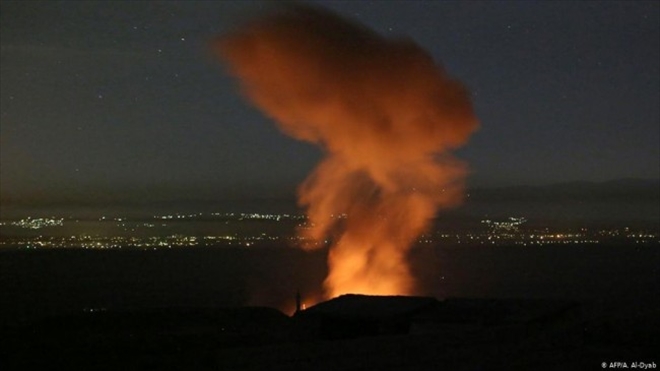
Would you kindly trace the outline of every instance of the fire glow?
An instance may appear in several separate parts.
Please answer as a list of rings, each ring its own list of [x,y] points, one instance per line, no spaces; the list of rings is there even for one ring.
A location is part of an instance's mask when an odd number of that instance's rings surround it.
[[[451,156],[449,151],[464,144],[477,126],[468,93],[461,83],[449,77],[424,50],[410,40],[388,40],[365,28],[324,10],[296,5],[256,20],[232,34],[218,39],[215,45],[219,54],[240,82],[243,93],[261,110],[276,121],[281,130],[294,138],[314,143],[322,147],[327,155],[298,190],[299,204],[306,209],[312,228],[299,231],[307,238],[332,241],[328,255],[329,272],[324,283],[324,297],[329,298],[346,293],[385,295],[416,293],[415,279],[407,258],[410,249],[416,238],[428,228],[430,221],[439,209],[456,205],[461,202],[466,165]],[[346,218],[337,219],[331,216],[345,214]]]

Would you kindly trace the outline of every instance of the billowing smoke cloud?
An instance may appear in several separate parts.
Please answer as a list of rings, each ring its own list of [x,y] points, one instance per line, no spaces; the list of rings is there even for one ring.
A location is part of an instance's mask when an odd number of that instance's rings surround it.
[[[409,40],[388,40],[365,28],[324,10],[302,6],[293,6],[252,22],[233,34],[220,38],[216,45],[219,53],[239,80],[244,94],[258,107],[277,122],[281,130],[295,138],[317,144],[328,154],[299,189],[299,202],[307,211],[311,227],[300,231],[305,237],[319,241],[331,239],[328,261],[329,273],[325,281],[325,297],[331,297],[348,292],[370,294],[415,294],[414,278],[407,261],[407,253],[418,236],[425,231],[438,209],[458,204],[462,197],[462,181],[466,172],[465,166],[450,155],[449,151],[464,144],[477,125],[468,94],[460,82],[451,79],[420,46]]]

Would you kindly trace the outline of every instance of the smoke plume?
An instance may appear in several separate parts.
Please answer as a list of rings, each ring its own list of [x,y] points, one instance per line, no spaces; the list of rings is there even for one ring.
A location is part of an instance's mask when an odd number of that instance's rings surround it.
[[[243,93],[260,109],[275,120],[282,131],[295,138],[317,144],[326,152],[325,158],[299,188],[299,204],[305,208],[309,219],[309,227],[300,231],[306,239],[318,241],[330,240],[324,297],[333,297],[347,292],[386,295],[415,293],[415,281],[406,256],[418,236],[425,231],[438,209],[455,205],[462,200],[462,180],[467,172],[464,164],[452,157],[449,151],[464,144],[477,126],[468,93],[461,83],[453,79],[423,50],[411,40],[388,40],[369,30],[325,10],[297,5],[253,21],[232,34],[219,38],[215,44],[219,54],[240,82]]]

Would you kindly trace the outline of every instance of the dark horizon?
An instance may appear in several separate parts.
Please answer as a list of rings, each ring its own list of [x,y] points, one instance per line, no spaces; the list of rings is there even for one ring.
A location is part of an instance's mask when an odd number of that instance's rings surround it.
[[[7,196],[0,200],[5,207],[28,207],[33,208],[46,207],[106,207],[110,206],[129,207],[148,207],[156,205],[180,205],[209,203],[239,205],[243,203],[250,205],[261,202],[270,203],[287,203],[296,205],[296,185],[290,184],[273,187],[217,189],[211,186],[192,191],[174,187],[129,187],[124,189],[96,188],[90,187],[84,192],[69,194],[64,191],[48,195],[39,192]],[[469,185],[465,187],[465,193],[487,198],[497,194],[504,196],[511,201],[524,201],[530,197],[530,193],[548,192],[544,197],[536,193],[535,198],[545,197],[556,198],[558,193],[569,191],[595,200],[601,196],[603,201],[615,194],[628,197],[632,200],[647,199],[652,202],[660,193],[657,187],[660,182],[660,178],[618,178],[601,181],[577,180],[542,184],[490,185]],[[587,194],[595,190],[597,194]]]

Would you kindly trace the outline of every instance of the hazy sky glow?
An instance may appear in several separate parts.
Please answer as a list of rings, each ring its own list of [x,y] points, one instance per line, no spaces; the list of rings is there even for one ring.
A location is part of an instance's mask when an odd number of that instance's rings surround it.
[[[3,203],[18,200],[80,199],[99,197],[120,198],[129,193],[164,198],[191,193],[207,198],[291,195],[321,156],[316,147],[288,138],[237,93],[237,84],[209,53],[208,42],[272,5],[255,2],[3,2],[0,13],[1,49],[0,190]],[[660,165],[660,6],[658,2],[436,2],[350,1],[319,4],[368,26],[386,37],[411,37],[469,89],[482,127],[457,154],[471,165],[473,185],[543,184],[575,180],[605,180],[624,177],[658,178]]]

